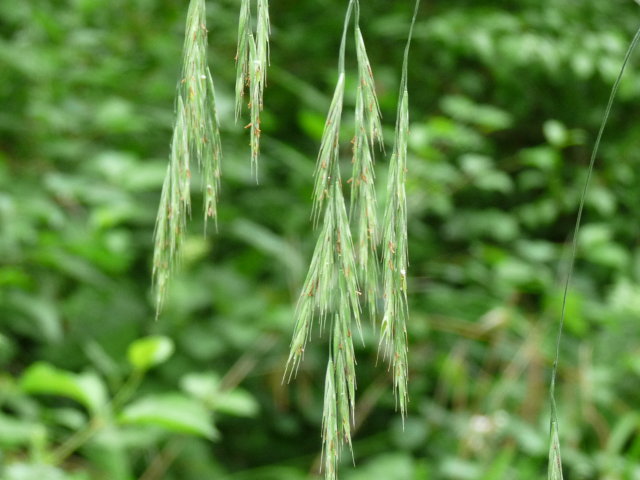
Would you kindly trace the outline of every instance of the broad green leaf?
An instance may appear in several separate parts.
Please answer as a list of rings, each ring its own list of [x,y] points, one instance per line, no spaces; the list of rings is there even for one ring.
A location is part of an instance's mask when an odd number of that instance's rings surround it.
[[[416,462],[411,456],[405,453],[385,453],[377,456],[348,475],[344,476],[349,480],[367,480],[371,479],[398,480],[412,479],[415,478]]]
[[[201,402],[177,393],[148,396],[125,407],[119,418],[120,422],[126,424],[156,426],[172,432],[200,436],[212,439],[217,437],[217,432],[213,425],[210,414]]]
[[[556,147],[561,148],[567,145],[569,138],[569,134],[564,124],[556,120],[547,120],[543,126],[543,132],[548,142],[552,145]]]
[[[254,417],[259,411],[259,404],[251,394],[245,390],[236,388],[236,389],[222,393],[217,397],[214,408],[217,411],[231,415],[247,417]]]
[[[455,119],[463,122],[467,122],[476,125],[486,131],[490,132],[507,129],[513,124],[513,119],[510,113],[491,105],[483,105],[477,104],[467,97],[457,95],[444,97],[441,102],[441,107],[445,113]]]
[[[0,445],[7,446],[27,445],[33,441],[35,437],[46,437],[46,430],[44,426],[30,421],[20,419],[0,413]]]
[[[23,375],[20,381],[20,386],[25,393],[35,394],[56,395],[72,399],[78,402],[95,414],[107,404],[107,391],[102,379],[92,372],[77,374],[57,368],[47,363],[39,362],[28,368]]]
[[[129,346],[128,353],[128,357],[129,361],[134,368],[138,370],[145,371],[155,366],[164,362],[173,354],[174,348],[174,343],[170,338],[162,336],[150,336],[135,341]]]
[[[82,476],[67,476],[64,471],[49,465],[30,464],[24,463],[19,463],[17,464],[9,465],[3,473],[3,480],[72,480],[86,478]]]
[[[181,378],[180,385],[183,390],[192,396],[206,403],[211,402],[219,392],[220,377],[214,373],[190,373],[185,375]]]
[[[238,388],[228,391],[220,391],[219,386],[220,381],[216,374],[210,373],[193,373],[183,376],[181,383],[182,389],[208,406],[212,409],[230,415],[246,417],[253,417],[259,412],[259,404],[251,394],[245,390]]]

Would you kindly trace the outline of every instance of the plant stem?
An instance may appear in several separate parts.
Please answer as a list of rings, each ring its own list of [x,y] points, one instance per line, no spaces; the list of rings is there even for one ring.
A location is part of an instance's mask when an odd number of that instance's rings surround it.
[[[564,285],[560,321],[556,343],[556,349],[551,378],[550,391],[550,405],[551,411],[550,420],[551,450],[557,458],[558,465],[549,465],[559,469],[558,478],[562,479],[561,461],[560,459],[558,425],[555,392],[556,381],[559,361],[562,336],[565,322],[568,293],[573,274],[578,245],[578,236],[581,225],[585,202],[601,141],[625,70],[631,56],[640,41],[640,27],[634,37],[625,55],[621,69],[613,86],[605,112],[592,152],[586,178],[580,199],[579,207],[572,240],[571,254],[568,272]]]
[[[59,446],[51,453],[51,463],[55,466],[59,465],[87,442],[106,424],[101,417],[93,417],[86,426],[75,433]]]

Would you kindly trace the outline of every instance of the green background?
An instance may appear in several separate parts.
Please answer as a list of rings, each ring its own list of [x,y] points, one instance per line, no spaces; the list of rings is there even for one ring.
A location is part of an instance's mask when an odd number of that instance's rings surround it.
[[[33,0],[0,2],[0,477],[4,480],[167,479],[292,480],[308,478],[318,467],[326,341],[314,336],[296,381],[282,385],[295,301],[305,275],[317,232],[310,225],[312,171],[336,75],[338,45],[346,0],[271,0],[272,55],[265,101],[259,186],[251,177],[247,130],[233,122],[234,54],[239,1],[207,1],[211,66],[217,90],[224,151],[218,230],[205,236],[196,198],[182,269],[173,283],[165,311],[155,321],[149,280],[153,229],[169,148],[187,2],[174,0]],[[548,446],[548,388],[571,234],[591,148],[611,88],[640,17],[640,6],[629,0],[424,1],[419,14],[409,71],[411,130],[408,186],[410,260],[410,407],[404,426],[395,410],[387,366],[376,362],[376,331],[365,329],[366,346],[358,345],[358,403],[353,466],[345,451],[341,479],[534,480],[545,477]],[[559,371],[558,404],[566,479],[640,479],[640,206],[640,124],[637,120],[640,86],[633,59],[606,133],[585,208]],[[362,1],[362,27],[375,75],[386,128],[387,154],[377,156],[380,207],[384,206],[387,165],[392,140],[402,53],[413,5],[411,1]],[[343,139],[344,166],[348,169],[356,86],[355,54],[350,43]]]

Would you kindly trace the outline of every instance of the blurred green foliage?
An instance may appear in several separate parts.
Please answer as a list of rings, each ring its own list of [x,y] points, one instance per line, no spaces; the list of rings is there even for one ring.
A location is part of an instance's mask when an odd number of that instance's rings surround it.
[[[4,480],[168,479],[291,480],[307,478],[319,456],[324,347],[322,338],[313,340],[297,380],[289,386],[281,383],[292,324],[292,308],[316,237],[309,222],[313,165],[336,70],[339,35],[345,1],[272,2],[272,65],[265,100],[260,186],[251,179],[247,133],[232,121],[237,0],[208,1],[211,65],[218,91],[224,151],[219,233],[206,235],[194,215],[182,270],[172,288],[165,313],[155,322],[150,297],[150,262],[153,224],[168,153],[187,2],[144,0],[31,0],[0,3],[0,477]],[[367,347],[358,347],[359,402],[354,446],[357,468],[344,464],[343,479],[536,479],[545,474],[548,436],[548,384],[571,232],[593,138],[612,84],[638,20],[638,5],[628,0],[537,1],[455,0],[423,3],[410,68],[412,128],[409,174],[411,401],[404,429],[395,411],[387,370],[376,365],[374,331],[366,330]],[[577,270],[569,298],[558,401],[566,476],[571,479],[639,479],[640,323],[640,131],[634,108],[640,100],[640,83],[632,68],[622,87],[595,172],[579,243]],[[363,9],[362,27],[376,75],[388,142],[391,138],[401,55],[412,3],[371,0]],[[355,72],[352,61],[343,156],[348,159]],[[379,177],[384,186],[387,160],[378,159]]]

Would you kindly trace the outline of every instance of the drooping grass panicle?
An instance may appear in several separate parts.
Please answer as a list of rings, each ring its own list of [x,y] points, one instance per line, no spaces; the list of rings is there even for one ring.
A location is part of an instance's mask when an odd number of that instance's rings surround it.
[[[191,0],[187,16],[181,75],[177,88],[176,117],[171,145],[170,161],[163,186],[154,235],[153,283],[155,292],[156,314],[160,312],[164,302],[170,277],[179,262],[181,245],[186,228],[187,218],[190,214],[190,185],[191,173],[190,164],[193,159],[202,172],[204,188],[204,210],[205,224],[209,217],[216,217],[221,155],[222,155],[213,81],[207,62],[207,38],[205,0]]]
[[[178,100],[177,119],[172,138],[170,159],[162,190],[159,209],[157,215],[154,235],[155,243],[153,262],[153,284],[156,297],[156,313],[160,311],[162,307],[171,275],[180,260],[181,247],[186,227],[187,218],[190,212],[189,175],[189,153],[185,110],[180,96]]]
[[[640,42],[640,27],[630,44],[615,82],[612,87],[610,95],[591,155],[587,175],[580,198],[579,205],[573,236],[569,266],[563,289],[563,295],[559,327],[557,336],[555,357],[551,375],[550,394],[551,413],[550,418],[550,444],[548,480],[562,480],[562,463],[560,453],[559,428],[556,405],[555,390],[560,354],[561,343],[566,314],[568,294],[573,274],[578,246],[578,236],[582,221],[585,203],[600,145],[622,78],[631,57]]]
[[[358,70],[358,88],[356,96],[355,123],[355,136],[353,142],[353,149],[350,215],[355,224],[355,243],[358,272],[371,319],[375,321],[377,310],[378,278],[379,273],[378,260],[379,228],[377,218],[377,205],[375,185],[374,158],[373,150],[376,142],[382,147],[381,115],[372,71],[359,25],[359,6],[356,2],[355,38]]]
[[[408,251],[406,189],[407,153],[409,129],[408,92],[407,77],[409,53],[413,31],[418,11],[420,0],[417,0],[404,55],[393,151],[389,168],[388,187],[388,198],[384,218],[382,238],[382,254],[384,312],[381,326],[380,343],[384,355],[389,361],[397,404],[404,420],[408,401],[408,353],[407,322],[409,314],[407,296]]]
[[[322,332],[330,319],[329,356],[325,386],[322,435],[323,441],[322,454],[325,479],[337,479],[337,467],[344,444],[352,448],[351,429],[354,422],[356,381],[355,374],[356,363],[353,342],[353,330],[358,330],[362,338],[360,305],[356,257],[342,186],[339,161],[340,153],[340,129],[345,87],[345,54],[346,36],[355,0],[351,0],[347,10],[339,57],[339,76],[327,117],[316,165],[313,198],[312,216],[314,224],[322,223],[322,227],[315,247],[308,274],[298,301],[295,314],[296,319],[289,357],[285,371],[285,379],[294,375],[302,359],[305,347],[317,319]]]
[[[205,0],[192,0],[189,7],[184,47],[182,72],[178,90],[184,104],[187,124],[187,133],[190,150],[197,159],[199,167],[214,174],[219,174],[219,165],[221,154],[221,149],[215,99],[215,92],[211,75],[207,62],[207,37]],[[205,209],[205,217],[213,215],[213,210]]]
[[[250,112],[250,123],[245,127],[250,130],[251,162],[252,169],[257,179],[258,173],[258,160],[260,148],[261,122],[260,116],[264,105],[263,99],[266,83],[269,60],[270,18],[268,0],[256,0],[256,10],[255,32],[253,28],[253,20],[251,4],[251,0],[242,0],[240,12],[238,35],[238,43],[236,57],[236,100],[235,113],[237,121],[241,115],[246,89],[249,93],[248,107]]]

